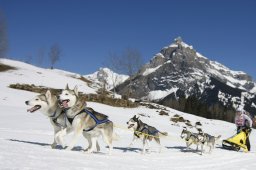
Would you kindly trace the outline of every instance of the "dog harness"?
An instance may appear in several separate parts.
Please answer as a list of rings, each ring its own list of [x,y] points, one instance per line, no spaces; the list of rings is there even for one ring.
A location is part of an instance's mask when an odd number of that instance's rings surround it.
[[[157,129],[154,131],[150,131],[148,126],[146,125],[140,130],[136,130],[138,131],[134,132],[134,135],[139,138],[140,136],[138,135],[143,134],[144,129],[145,130],[148,130],[148,134],[147,135],[153,136],[157,135],[155,134],[159,132]]]
[[[62,113],[63,115],[64,111],[60,112],[60,114],[56,116],[57,112],[55,111],[53,115],[49,116],[48,117],[52,120],[55,125],[61,128],[66,128],[66,122],[65,120],[65,125],[63,125],[57,122],[57,120],[61,115]]]
[[[82,130],[87,132],[92,130],[97,126],[104,123],[110,122],[110,120],[106,118],[107,119],[99,120],[93,113],[86,109],[83,110],[87,113],[87,114],[91,116],[91,118],[95,121],[95,125],[85,130],[86,129]]]
[[[71,118],[67,117],[67,119],[71,125],[75,117],[84,112],[85,112],[95,121],[95,125],[91,127],[87,128],[89,129],[85,129],[82,131],[88,132],[92,130],[97,126],[104,123],[110,122],[110,120],[106,118],[107,119],[99,120],[93,113],[86,109],[84,109],[82,110],[73,117]]]

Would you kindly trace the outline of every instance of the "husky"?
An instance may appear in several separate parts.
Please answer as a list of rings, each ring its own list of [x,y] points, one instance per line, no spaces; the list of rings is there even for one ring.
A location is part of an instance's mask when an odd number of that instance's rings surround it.
[[[25,100],[25,104],[29,106],[33,106],[31,107],[33,108],[27,109],[28,112],[33,113],[37,111],[40,111],[50,119],[50,122],[53,127],[54,131],[54,140],[52,144],[51,145],[52,148],[56,148],[57,146],[57,144],[61,144],[63,148],[64,146],[64,144],[58,141],[63,141],[63,139],[57,140],[57,133],[61,132],[64,129],[70,126],[68,123],[67,125],[66,116],[63,111],[62,108],[59,107],[57,97],[50,92],[50,90],[46,90],[48,91],[44,94],[42,94],[35,96],[33,99],[26,101]],[[83,133],[83,136],[88,140],[89,146],[88,148],[90,148],[92,144],[90,139],[91,139],[89,134],[85,133]],[[98,143],[97,144],[97,150],[100,150]],[[68,133],[72,132],[71,131],[70,129]]]
[[[200,133],[199,131],[199,134],[195,133],[193,133],[187,130],[187,128],[183,128],[182,132],[181,133],[181,138],[184,139],[185,139],[186,144],[187,148],[185,149],[189,149],[192,144],[195,144],[197,146],[196,150],[198,150],[198,146],[201,145],[201,155],[203,151],[203,145],[201,141],[204,140],[200,138],[203,137],[199,135]]]
[[[208,146],[209,148],[208,154],[209,153],[210,153],[213,151],[211,150],[215,148],[215,144],[221,137],[221,135],[217,136],[217,137],[210,135],[206,133],[200,133],[199,136],[200,136],[199,139],[202,144]]]
[[[129,146],[130,148],[136,140],[141,138],[143,141],[143,145],[142,154],[145,154],[146,148],[146,142],[149,148],[149,142],[153,139],[158,143],[159,147],[159,154],[161,151],[162,147],[160,143],[160,136],[166,136],[169,134],[166,132],[161,132],[154,127],[148,125],[144,123],[135,115],[127,122],[128,128],[129,129],[131,129],[132,128],[134,132],[133,137],[133,139]]]
[[[109,148],[109,153],[110,155],[112,150],[113,130],[113,122],[109,120],[107,116],[84,107],[84,100],[80,97],[79,97],[77,85],[73,90],[69,89],[68,84],[64,90],[63,89],[59,97],[59,102],[61,106],[65,111],[66,116],[74,134],[74,135],[71,141],[68,145],[67,150],[71,150],[76,143],[80,135],[84,132],[90,135],[91,147],[87,150],[88,154],[96,151],[97,138],[101,135],[107,144]],[[66,128],[57,134],[57,138],[67,134],[68,132],[68,128]]]

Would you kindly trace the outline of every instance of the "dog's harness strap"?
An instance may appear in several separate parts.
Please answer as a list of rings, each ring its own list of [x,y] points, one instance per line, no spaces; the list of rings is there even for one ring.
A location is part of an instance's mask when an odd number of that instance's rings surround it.
[[[72,124],[73,121],[75,117],[84,112],[85,112],[95,121],[95,125],[91,127],[87,128],[89,129],[86,129],[82,130],[88,132],[92,130],[97,126],[104,123],[110,122],[110,120],[106,118],[107,119],[99,120],[93,113],[86,109],[84,109],[82,110],[74,116],[72,118],[66,117],[70,124]]]
[[[57,113],[56,110],[52,116],[49,116],[49,118],[51,118],[54,124],[59,127],[64,128],[66,127],[66,123],[65,121],[65,125],[63,125],[57,122],[57,119],[62,115],[60,114],[65,113],[63,111],[61,112],[60,113],[57,117],[55,117]]]
[[[84,110],[81,111],[71,118],[66,115],[66,117],[69,123],[72,124],[75,117],[82,113],[83,113]],[[65,109],[64,112],[66,111]],[[67,108],[67,110],[68,110],[68,109]]]
[[[139,135],[143,133],[144,130],[148,130],[149,134],[148,132],[148,135],[153,136],[157,135],[155,134],[159,132],[160,131],[156,129],[155,131],[150,131],[148,127],[149,126],[144,126],[141,130],[137,130],[137,132],[133,134],[139,138],[140,136]]]
[[[92,130],[97,126],[104,123],[110,122],[110,120],[106,118],[107,119],[99,120],[93,113],[86,109],[82,110],[81,112],[85,111],[95,122],[95,125],[87,129],[82,130],[87,132]]]
[[[57,111],[56,111],[52,114],[54,115],[49,116],[50,118],[55,119],[55,117],[57,113]],[[60,115],[60,114],[56,117],[57,119]]]

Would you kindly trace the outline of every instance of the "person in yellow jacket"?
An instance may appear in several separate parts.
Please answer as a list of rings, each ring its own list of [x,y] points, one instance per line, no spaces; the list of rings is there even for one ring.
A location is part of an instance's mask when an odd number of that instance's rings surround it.
[[[237,133],[238,133],[242,130],[243,130],[247,133],[248,133],[248,129],[250,132],[252,125],[252,119],[247,115],[246,114],[245,110],[242,108],[240,107],[236,110],[235,123],[237,127]],[[246,135],[248,135],[247,139],[246,140],[246,145],[248,149],[248,151],[250,151],[250,147],[249,134]]]

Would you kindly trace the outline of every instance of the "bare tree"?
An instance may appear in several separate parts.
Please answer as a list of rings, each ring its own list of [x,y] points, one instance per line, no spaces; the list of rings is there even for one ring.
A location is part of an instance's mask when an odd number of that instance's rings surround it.
[[[2,58],[6,57],[6,54],[8,49],[8,45],[7,30],[6,21],[4,15],[2,11],[0,11],[0,58]]]
[[[108,77],[107,73],[102,69],[104,68],[101,68],[100,71],[99,71],[97,76],[100,82],[102,82],[102,87],[100,91],[102,92],[99,92],[103,95],[105,95],[107,90],[107,75]]]
[[[51,69],[53,69],[53,66],[58,60],[59,62],[61,51],[58,44],[53,44],[55,45],[52,45],[50,49],[49,56],[51,64]]]
[[[45,55],[45,49],[43,48],[39,48],[37,54],[37,64],[40,66],[42,66],[44,61]]]
[[[126,74],[129,76],[129,87],[128,94],[126,95],[130,96],[131,91],[132,77],[141,67],[143,63],[143,61],[142,57],[140,53],[137,49],[130,48],[126,48],[121,54],[110,53],[109,61],[111,64],[111,68],[116,71]],[[115,80],[114,78],[113,80]]]
[[[111,79],[113,87],[113,99],[115,97],[116,93],[116,87],[118,78],[117,74],[116,74],[113,72],[111,72]]]

